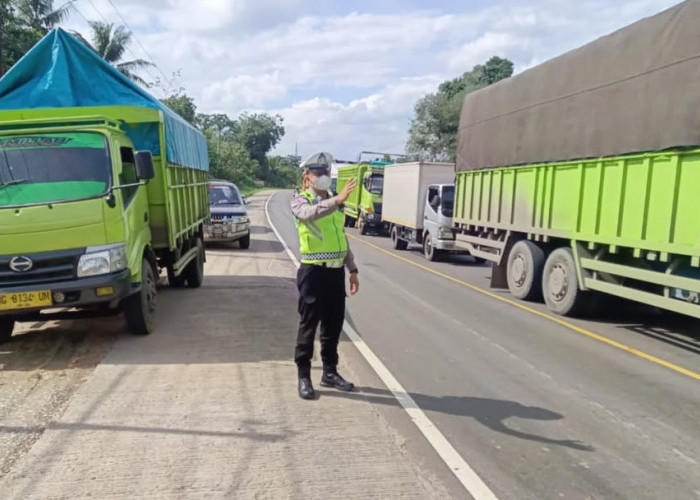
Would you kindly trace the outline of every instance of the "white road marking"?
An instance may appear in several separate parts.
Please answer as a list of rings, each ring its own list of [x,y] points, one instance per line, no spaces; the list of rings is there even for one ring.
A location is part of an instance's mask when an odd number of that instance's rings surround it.
[[[496,496],[426,415],[410,395],[354,329],[345,321],[344,326],[345,333],[367,362],[405,410],[413,422],[471,496],[476,500],[497,500]],[[276,193],[272,193],[268,198],[265,204],[265,213],[270,227],[294,264],[298,268],[301,264],[272,222],[269,213],[269,204]]]

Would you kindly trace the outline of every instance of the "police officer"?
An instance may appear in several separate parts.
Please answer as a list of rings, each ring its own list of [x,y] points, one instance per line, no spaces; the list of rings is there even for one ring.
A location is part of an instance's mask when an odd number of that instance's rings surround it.
[[[298,371],[298,395],[304,399],[313,399],[315,395],[310,375],[316,329],[320,325],[321,358],[323,365],[323,373],[320,384],[325,387],[331,387],[344,391],[353,391],[354,385],[342,377],[337,371],[338,357],[337,347],[345,316],[345,267],[349,272],[350,293],[354,295],[359,289],[358,271],[344,231],[344,215],[341,207],[355,187],[355,180],[349,181],[341,192],[334,196],[330,193],[332,156],[327,153],[316,153],[300,164],[303,170],[302,189],[292,200],[292,210],[299,236],[301,259],[301,265],[297,274],[297,285],[299,292],[298,310],[300,318],[295,354],[295,360]]]

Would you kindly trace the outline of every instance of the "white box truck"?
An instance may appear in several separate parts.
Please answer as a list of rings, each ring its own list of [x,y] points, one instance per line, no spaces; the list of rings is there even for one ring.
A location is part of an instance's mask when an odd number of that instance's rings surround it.
[[[384,187],[382,220],[390,224],[390,231],[393,248],[399,250],[405,250],[409,243],[421,245],[426,258],[431,261],[439,259],[445,253],[467,253],[469,252],[456,246],[452,223],[454,192],[455,163],[411,162],[388,165],[384,168]]]

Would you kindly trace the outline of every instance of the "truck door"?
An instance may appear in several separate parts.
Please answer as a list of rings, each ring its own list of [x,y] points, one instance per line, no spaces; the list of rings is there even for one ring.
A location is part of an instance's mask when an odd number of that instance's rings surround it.
[[[134,155],[134,149],[127,139],[114,140],[119,156],[118,174],[115,178],[115,182],[120,188],[116,190],[116,202],[120,204],[124,214],[124,230],[129,266],[132,271],[140,270],[141,266],[143,246],[141,242],[150,240],[148,199],[146,186],[140,184],[137,176]]]
[[[434,238],[438,238],[440,200],[440,192],[438,186],[429,186],[426,198],[426,206],[424,212],[424,219],[423,224],[425,232],[426,231]]]

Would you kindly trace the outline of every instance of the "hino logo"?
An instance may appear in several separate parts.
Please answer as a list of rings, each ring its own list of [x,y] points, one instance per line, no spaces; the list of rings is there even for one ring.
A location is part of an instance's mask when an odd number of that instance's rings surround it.
[[[33,265],[33,261],[29,258],[25,256],[18,256],[11,259],[9,265],[10,269],[14,271],[19,273],[28,271],[32,269]]]

